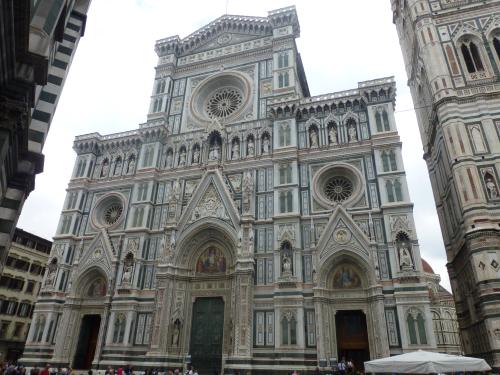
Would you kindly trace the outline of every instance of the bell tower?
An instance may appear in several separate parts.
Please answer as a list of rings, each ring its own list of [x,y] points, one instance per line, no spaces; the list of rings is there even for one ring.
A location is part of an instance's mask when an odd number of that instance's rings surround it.
[[[485,358],[493,367],[500,367],[500,260],[500,186],[499,182],[500,164],[500,85],[500,1],[448,0],[391,0],[393,18],[399,37],[424,149],[424,158],[427,163],[447,254],[449,273],[455,299],[463,347],[466,354]]]

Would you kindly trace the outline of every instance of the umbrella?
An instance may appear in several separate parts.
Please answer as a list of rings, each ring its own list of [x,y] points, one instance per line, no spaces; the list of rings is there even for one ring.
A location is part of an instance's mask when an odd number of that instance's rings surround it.
[[[477,371],[491,371],[490,366],[483,359],[445,354],[419,350],[414,352],[365,362],[365,371],[372,373],[407,373],[420,374],[441,373],[454,372]]]

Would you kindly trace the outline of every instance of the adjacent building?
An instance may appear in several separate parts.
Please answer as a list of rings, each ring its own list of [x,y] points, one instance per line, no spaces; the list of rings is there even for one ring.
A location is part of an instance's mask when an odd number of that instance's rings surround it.
[[[500,158],[500,1],[398,0],[391,0],[394,18],[400,40],[424,148],[424,157],[427,163],[447,254],[449,274],[454,295],[465,354],[483,357],[495,368],[500,368],[500,250],[500,192],[499,188]]]
[[[23,357],[25,365],[50,363],[56,366],[84,369],[131,364],[138,369],[180,367],[189,362],[204,372],[240,370],[261,373],[313,370],[317,365],[326,370],[343,357],[352,358],[359,368],[367,360],[418,349],[437,350],[427,275],[422,265],[394,113],[396,86],[392,77],[363,81],[350,90],[311,96],[295,40],[301,32],[294,6],[269,12],[267,17],[222,16],[183,39],[176,36],[156,41],[158,59],[147,121],[134,130],[110,135],[95,133],[75,137],[74,147],[77,157]]]
[[[16,228],[3,272],[0,279],[0,361],[16,361],[22,353],[30,325],[35,303],[40,289],[45,267],[48,261],[52,243],[49,241],[17,228]]]
[[[431,303],[431,310],[433,321],[433,328],[436,339],[437,347],[439,352],[459,355],[463,354],[460,338],[453,295],[440,284],[441,279],[440,275],[436,274],[428,262],[422,259],[422,266],[428,285]]]
[[[0,273],[5,263],[10,242],[25,200],[35,186],[35,176],[43,170],[44,158],[42,151],[54,112],[79,41],[85,30],[86,14],[91,0],[0,0],[0,176],[0,209],[2,213],[0,231]]]

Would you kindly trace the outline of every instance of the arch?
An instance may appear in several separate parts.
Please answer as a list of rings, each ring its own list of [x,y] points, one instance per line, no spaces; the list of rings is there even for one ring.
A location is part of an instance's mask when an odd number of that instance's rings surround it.
[[[101,298],[106,296],[109,292],[109,282],[106,271],[99,264],[95,264],[95,265],[87,269],[77,277],[74,288],[72,289],[72,293],[77,297],[82,299],[95,298]]]
[[[463,34],[457,41],[457,45],[460,52],[460,56],[463,63],[466,71],[470,74],[481,72],[484,72],[486,69],[486,60],[484,57],[485,55],[481,46],[482,44],[480,37],[476,36],[472,34]]]
[[[492,30],[488,33],[488,39],[491,45],[491,49],[495,56],[498,63],[500,63],[500,28],[497,27]]]
[[[211,246],[216,245],[217,248],[222,250],[225,260],[225,271],[231,270],[233,266],[236,256],[235,251],[238,245],[238,236],[235,230],[225,222],[215,218],[211,217],[201,219],[191,226],[184,230],[178,239],[177,246],[178,250],[174,256],[173,263],[178,266],[189,269],[193,272],[196,270],[197,262],[206,250]]]
[[[376,277],[375,270],[368,256],[362,256],[359,254],[346,247],[342,247],[342,248],[334,252],[324,260],[320,264],[318,272],[318,280],[320,285],[325,288],[329,285],[333,286],[333,280],[334,274],[342,264],[352,266],[357,273],[360,279],[361,288],[366,288],[370,285],[376,284]]]

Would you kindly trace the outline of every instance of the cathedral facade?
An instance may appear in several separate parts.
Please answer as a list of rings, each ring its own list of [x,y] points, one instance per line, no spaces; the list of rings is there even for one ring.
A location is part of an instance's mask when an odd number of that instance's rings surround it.
[[[361,82],[354,89],[311,97],[295,40],[301,32],[294,6],[269,12],[268,17],[222,16],[184,39],[176,36],[156,41],[158,61],[147,121],[136,130],[108,135],[94,133],[75,137],[74,148],[77,158],[22,362],[28,365],[48,363],[82,369],[130,365],[136,368],[172,368],[191,364],[203,372],[244,370],[257,373],[328,368],[342,358],[352,358],[359,368],[365,360],[418,349],[436,349],[428,286],[421,260],[394,116],[395,83],[392,77]]]
[[[391,2],[416,111],[426,159],[447,255],[449,272],[465,354],[484,357],[492,367],[500,368],[500,237],[500,112],[500,7],[500,1],[495,0],[484,2],[471,0],[465,1],[406,1],[392,0]]]

